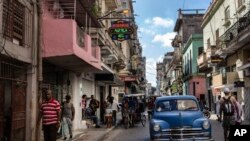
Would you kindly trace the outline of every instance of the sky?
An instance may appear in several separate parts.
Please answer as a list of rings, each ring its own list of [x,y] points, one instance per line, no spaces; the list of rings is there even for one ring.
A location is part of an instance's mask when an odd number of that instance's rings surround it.
[[[156,62],[162,62],[164,54],[168,52],[173,51],[173,47],[171,45],[172,40],[176,34],[173,30],[176,20],[178,17],[178,9],[206,9],[200,12],[205,13],[210,4],[211,0],[133,0],[134,11],[136,23],[138,26],[138,34],[140,43],[143,49],[142,55],[146,57],[146,76],[148,83],[152,83],[152,86],[156,86]]]

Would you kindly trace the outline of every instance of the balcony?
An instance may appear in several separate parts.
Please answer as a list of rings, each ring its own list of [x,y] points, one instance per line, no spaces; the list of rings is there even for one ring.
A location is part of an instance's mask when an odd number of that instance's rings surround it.
[[[222,73],[214,75],[212,79],[213,85],[214,86],[219,86],[223,85],[234,84],[234,80],[235,81],[239,79],[238,73],[236,72],[227,72],[225,75],[221,74]]]
[[[222,74],[215,74],[214,76],[213,74],[212,81],[213,86],[219,86],[223,85],[223,83]]]
[[[215,52],[219,49],[215,47],[218,47],[216,46],[209,46],[206,50],[206,58],[209,59],[210,59],[211,56],[215,55]]]
[[[102,57],[104,57],[112,54],[112,50],[110,46],[103,46],[101,49],[101,53]]]
[[[226,76],[227,84],[234,84],[235,81],[239,80],[239,77],[237,72],[228,72],[226,73],[227,75]]]
[[[110,10],[113,10],[117,8],[118,7],[117,0],[105,0],[105,2],[107,6]]]
[[[103,62],[107,64],[112,64],[118,62],[118,58],[117,55],[112,54],[111,55],[105,56],[106,57],[102,59],[106,60]]]
[[[75,21],[70,19],[43,19],[43,40],[42,38],[44,44],[43,49],[43,59],[54,64],[73,71],[78,72],[92,71],[92,72],[101,70],[100,57],[100,46],[91,46],[91,37],[84,32],[80,27],[78,27]]]
[[[204,70],[208,68],[207,57],[206,58],[206,53],[202,53],[201,56],[200,54],[197,60],[198,66],[200,70]]]
[[[250,34],[249,30],[250,20],[250,11],[248,11],[244,16],[239,18],[239,20],[226,31],[220,38],[220,39],[222,42],[222,47],[223,47],[220,53],[220,55],[224,55],[222,54],[229,55],[235,53],[236,49],[237,50],[244,45],[249,42]]]
[[[106,36],[108,35],[106,35],[104,30],[100,28],[88,28],[90,35],[92,39],[92,41],[95,41],[96,45],[99,45],[101,47],[105,45]]]

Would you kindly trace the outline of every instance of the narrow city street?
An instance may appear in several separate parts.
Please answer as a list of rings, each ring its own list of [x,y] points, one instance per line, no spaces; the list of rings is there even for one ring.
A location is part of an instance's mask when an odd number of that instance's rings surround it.
[[[150,140],[149,135],[149,128],[148,121],[149,123],[148,119],[144,128],[140,122],[134,125],[136,126],[125,129],[123,125],[118,126],[117,128],[105,136],[101,141],[148,141]]]
[[[149,123],[148,119],[146,125],[144,128],[141,124],[141,123],[136,124],[136,125],[137,126],[126,129],[121,125],[116,128],[112,131],[107,134],[106,135],[101,141],[149,141],[150,139],[149,134],[149,130],[148,121]],[[223,141],[223,130],[221,124],[221,123],[216,120],[216,115],[212,114],[211,118],[210,119],[212,126],[212,134],[214,141]]]
[[[231,128],[230,140],[240,141],[241,137],[248,138],[250,122],[250,0],[0,0],[0,141],[144,141],[148,141],[153,139],[164,140],[206,140],[224,141],[224,135],[221,121],[217,121],[216,113],[222,114],[223,126]],[[152,118],[151,123],[147,118],[144,127],[140,122],[126,129],[121,123],[122,113],[125,123],[141,120],[145,123],[145,116],[139,115],[147,109]],[[210,110],[212,114],[208,121],[204,116],[210,117]],[[230,126],[234,123],[238,126]],[[242,132],[238,137],[238,131]]]

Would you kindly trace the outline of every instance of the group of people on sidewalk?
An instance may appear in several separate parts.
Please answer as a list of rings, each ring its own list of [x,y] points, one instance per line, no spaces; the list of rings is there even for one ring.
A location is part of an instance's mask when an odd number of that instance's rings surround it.
[[[215,104],[216,104],[216,114],[219,122],[222,122],[222,126],[224,130],[224,140],[227,141],[228,141],[229,137],[230,125],[240,125],[242,121],[242,117],[243,111],[241,106],[234,95],[230,95],[230,89],[228,88],[224,88],[224,92],[225,96],[224,97],[218,96],[218,99]]]
[[[72,123],[75,117],[75,108],[72,102],[71,103],[71,98],[70,94],[65,96],[65,101],[60,104],[57,100],[53,98],[51,90],[47,89],[47,90],[43,91],[43,98],[42,102],[40,106],[40,110],[38,119],[37,123],[37,127],[39,127],[41,119],[42,119],[42,128],[44,136],[44,141],[56,141],[58,132],[62,135],[63,139],[65,140],[69,138],[73,138],[72,126],[73,124]],[[98,118],[96,114],[97,109],[100,107],[100,102],[93,97],[95,96],[92,95],[89,103],[87,108],[87,96],[83,94],[81,103],[82,111],[82,119],[91,119],[95,125],[96,128],[100,128],[99,122]],[[115,103],[113,98],[108,96],[107,99],[106,104],[103,106],[107,109],[111,109],[113,120],[113,124],[117,123],[116,122],[116,114],[118,109],[119,111],[119,107],[117,103]]]

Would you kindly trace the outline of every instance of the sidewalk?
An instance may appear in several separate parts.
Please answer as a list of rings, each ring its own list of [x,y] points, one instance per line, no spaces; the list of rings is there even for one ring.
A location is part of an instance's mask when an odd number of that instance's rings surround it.
[[[68,139],[65,141],[99,141],[104,138],[106,134],[107,134],[117,127],[121,122],[122,118],[121,116],[121,112],[118,112],[117,115],[117,122],[116,126],[112,126],[111,128],[106,128],[106,125],[101,125],[101,128],[90,127],[85,129],[77,130],[73,132],[73,137],[72,139]],[[61,139],[58,139],[58,141],[63,141],[63,138],[59,138]]]

